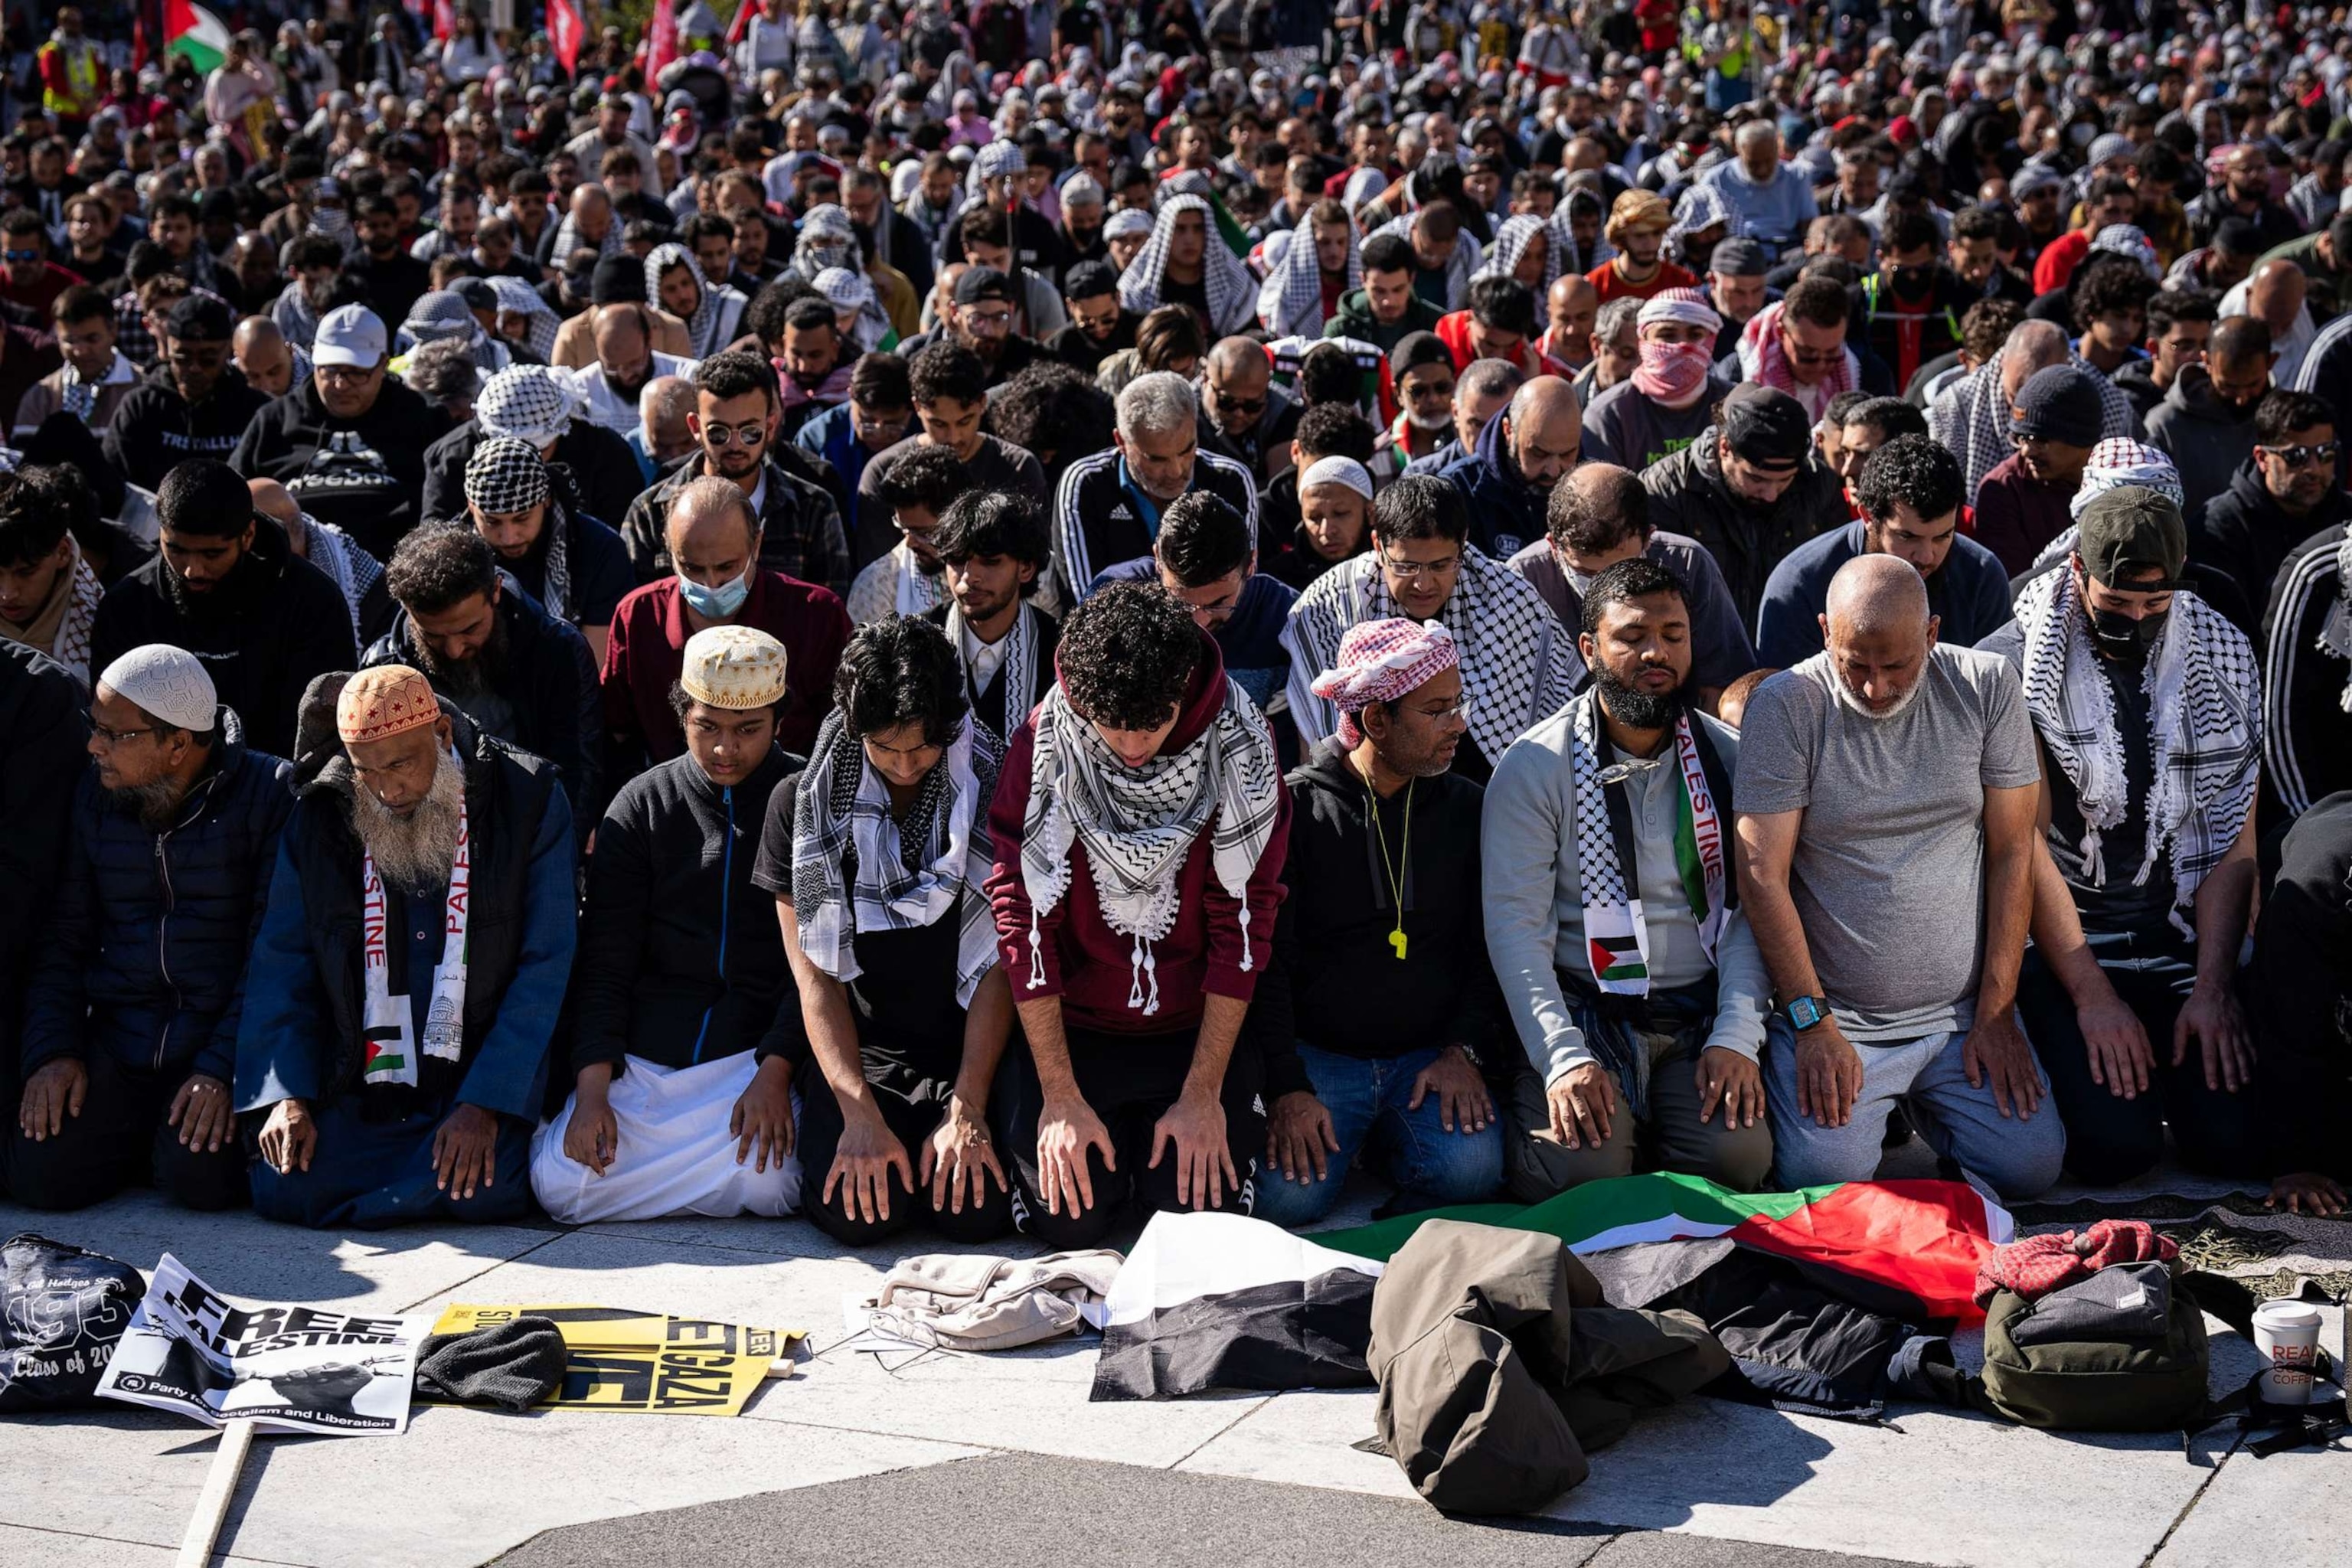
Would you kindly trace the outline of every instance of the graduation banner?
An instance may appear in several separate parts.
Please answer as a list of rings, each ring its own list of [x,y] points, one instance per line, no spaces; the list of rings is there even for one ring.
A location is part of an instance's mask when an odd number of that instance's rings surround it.
[[[216,1428],[235,1420],[251,1420],[258,1430],[333,1435],[396,1435],[406,1428],[416,1349],[425,1334],[422,1319],[360,1316],[307,1305],[268,1303],[244,1309],[212,1290],[167,1253],[155,1268],[147,1291],[97,1386],[97,1394],[177,1414]]]
[[[484,1305],[459,1303],[447,1307],[433,1328],[435,1333],[467,1333],[528,1316],[552,1321],[564,1341],[568,1360],[562,1385],[541,1407],[726,1416],[737,1415],[765,1377],[790,1374],[789,1352],[804,1333],[590,1305]]]

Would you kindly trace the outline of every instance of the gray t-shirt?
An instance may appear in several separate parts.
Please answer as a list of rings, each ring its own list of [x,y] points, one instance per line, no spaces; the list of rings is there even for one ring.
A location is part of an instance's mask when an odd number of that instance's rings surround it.
[[[1940,645],[1932,648],[1922,689],[1900,714],[1881,720],[1857,712],[1838,696],[1828,654],[1817,655],[1760,686],[1745,710],[1735,794],[1743,815],[1804,812],[1791,870],[1791,891],[1816,970],[1842,1029],[1854,1041],[1895,1042],[1971,1026],[1983,937],[1984,791],[2033,785],[2040,780],[2032,724],[2017,674],[1998,655]]]

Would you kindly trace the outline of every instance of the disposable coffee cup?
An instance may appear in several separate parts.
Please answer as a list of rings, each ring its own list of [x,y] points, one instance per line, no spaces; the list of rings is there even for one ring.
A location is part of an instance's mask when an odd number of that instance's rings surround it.
[[[2273,1405],[2307,1405],[2312,1398],[2313,1376],[2317,1359],[2321,1318],[2315,1307],[2299,1300],[2275,1300],[2262,1303],[2252,1319],[2254,1347],[2268,1364],[2260,1378],[2262,1397]]]

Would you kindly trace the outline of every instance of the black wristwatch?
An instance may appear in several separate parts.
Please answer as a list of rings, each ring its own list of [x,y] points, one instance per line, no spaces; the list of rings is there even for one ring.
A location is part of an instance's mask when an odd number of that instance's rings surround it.
[[[1796,1031],[1801,1033],[1819,1025],[1830,1016],[1830,1005],[1827,996],[1799,996],[1791,1001],[1782,1009],[1783,1015]]]

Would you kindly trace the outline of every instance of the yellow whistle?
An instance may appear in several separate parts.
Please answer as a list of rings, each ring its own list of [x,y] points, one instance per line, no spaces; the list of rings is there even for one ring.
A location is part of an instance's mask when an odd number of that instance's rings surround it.
[[[1391,931],[1389,942],[1398,961],[1406,960],[1408,940],[1407,935],[1402,929]]]

